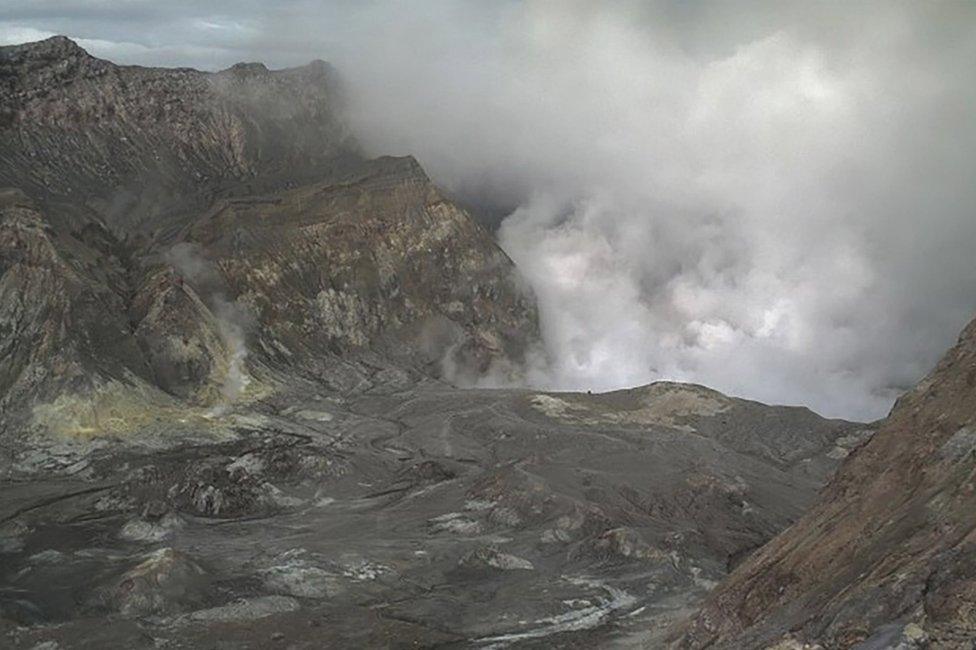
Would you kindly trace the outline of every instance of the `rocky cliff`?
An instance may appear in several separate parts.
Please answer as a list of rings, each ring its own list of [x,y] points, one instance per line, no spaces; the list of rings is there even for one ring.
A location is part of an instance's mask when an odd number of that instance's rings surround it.
[[[974,465],[976,458],[976,321],[972,322],[932,372],[898,402],[875,436],[848,459],[811,511],[740,566],[710,599],[683,635],[684,647],[970,648],[976,636],[976,532]]]
[[[341,124],[341,100],[333,72],[322,62],[275,72],[259,64],[240,64],[219,73],[120,66],[92,57],[68,39],[57,37],[38,43],[0,48],[0,186],[7,185],[0,200],[0,345],[9,360],[0,378],[1,426],[22,431],[25,423],[83,430],[104,416],[124,426],[126,411],[177,400],[214,405],[237,396],[255,374],[373,351],[438,375],[441,360],[476,374],[493,365],[517,362],[536,336],[535,311],[509,259],[468,215],[438,191],[413,158],[365,160]],[[98,405],[107,400],[114,405],[110,417]]]
[[[342,161],[359,156],[338,115],[341,97],[333,71],[321,61],[296,69],[270,71],[261,64],[239,64],[223,72],[209,73],[186,69],[163,69],[121,66],[93,57],[67,38],[56,37],[34,44],[0,47],[0,185],[13,186],[77,212],[88,206],[122,232],[159,229],[165,216],[197,209],[222,193],[245,193],[254,187],[273,187],[321,178]]]

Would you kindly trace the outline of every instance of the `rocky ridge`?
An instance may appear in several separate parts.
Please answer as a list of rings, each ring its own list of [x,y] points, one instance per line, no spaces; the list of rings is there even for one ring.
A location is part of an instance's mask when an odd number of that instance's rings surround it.
[[[271,71],[260,64],[240,64],[218,73],[118,65],[93,57],[64,36],[35,43],[0,48],[0,182],[58,204],[63,211],[93,210],[114,228],[124,233],[160,229],[168,218],[204,207],[217,195],[285,185],[322,177],[350,158],[361,158],[338,116],[342,97],[333,71],[323,61],[288,70]]]

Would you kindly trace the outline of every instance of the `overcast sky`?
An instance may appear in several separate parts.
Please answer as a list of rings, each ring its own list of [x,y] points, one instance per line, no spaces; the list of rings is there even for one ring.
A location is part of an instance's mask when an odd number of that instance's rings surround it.
[[[126,63],[222,68],[244,59],[285,67],[319,57],[333,62],[346,78],[358,137],[374,153],[413,153],[443,187],[506,216],[498,237],[537,291],[551,366],[535,369],[535,382],[561,388],[609,389],[660,379],[685,379],[763,401],[806,404],[825,414],[870,419],[884,414],[897,394],[925,374],[973,315],[976,293],[976,2],[479,2],[281,1],[189,2],[0,0],[0,42],[21,42],[63,32],[96,55]]]

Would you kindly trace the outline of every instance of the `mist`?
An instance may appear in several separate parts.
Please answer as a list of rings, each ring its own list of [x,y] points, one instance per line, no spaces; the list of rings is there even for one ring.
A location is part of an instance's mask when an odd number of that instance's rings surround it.
[[[94,54],[216,68],[241,58],[285,66],[324,57],[342,73],[352,127],[369,154],[414,154],[437,183],[479,214],[520,268],[537,296],[548,364],[532,373],[534,384],[548,388],[606,390],[666,379],[697,382],[731,394],[768,402],[807,405],[825,415],[869,420],[884,415],[895,398],[927,372],[973,314],[976,291],[976,119],[976,5],[969,3],[837,3],[439,2],[341,3],[215,3],[206,10],[178,3],[169,20],[132,2],[127,23],[74,9],[12,16],[0,28],[0,35],[55,30],[87,38]],[[152,20],[152,42],[134,45],[118,36]]]
[[[663,379],[690,381],[767,402],[807,405],[827,415],[869,419],[884,415],[896,396],[924,375],[971,316],[976,294],[974,149],[976,14],[960,5],[875,5],[852,11],[830,4],[820,12],[767,14],[768,6],[753,5],[760,27],[703,15],[672,18],[673,6],[532,3],[485,15],[484,11],[422,15],[407,10],[382,25],[359,59],[337,62],[349,79],[356,130],[372,152],[414,152],[437,181],[473,201],[514,207],[498,228],[498,239],[529,280],[539,300],[545,344],[552,364],[542,383],[560,389],[608,390]]]

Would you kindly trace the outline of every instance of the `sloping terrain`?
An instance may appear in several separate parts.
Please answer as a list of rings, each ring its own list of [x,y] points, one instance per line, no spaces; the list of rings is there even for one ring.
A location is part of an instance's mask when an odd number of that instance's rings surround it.
[[[245,63],[219,73],[126,67],[93,58],[67,39],[0,49],[0,253],[0,634],[5,648],[269,647],[566,646],[656,644],[671,621],[690,612],[729,571],[803,513],[840,461],[872,435],[871,427],[822,418],[803,408],[773,407],[729,397],[699,386],[664,383],[601,395],[456,388],[447,381],[516,374],[538,343],[536,309],[510,260],[468,215],[433,185],[413,158],[365,158],[344,130],[334,75],[324,63],[280,72]]]
[[[8,647],[25,648],[53,639],[65,647],[206,647],[217,642],[260,649],[278,640],[290,647],[522,646],[650,642],[673,618],[687,612],[737,561],[803,512],[840,454],[865,434],[849,423],[824,421],[804,409],[769,407],[720,395],[699,387],[667,383],[602,396],[455,389],[375,361],[335,367],[333,382],[357,382],[350,391],[327,391],[320,382],[285,377],[267,395],[214,417],[202,409],[185,409],[130,435],[95,435],[85,446],[62,439],[38,446],[16,466],[18,478],[3,484],[1,607]]]
[[[685,647],[803,647],[806,642],[828,648],[971,648],[976,638],[976,535],[976,512],[973,507],[976,448],[976,325],[973,321],[933,371],[898,402],[875,436],[853,454],[829,485],[815,509],[747,560],[716,592],[683,635]]]

